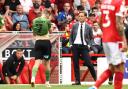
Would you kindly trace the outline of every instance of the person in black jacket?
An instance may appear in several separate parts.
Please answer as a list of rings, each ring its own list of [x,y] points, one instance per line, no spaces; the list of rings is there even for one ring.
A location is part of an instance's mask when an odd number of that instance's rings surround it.
[[[23,51],[21,49],[17,49],[17,50],[14,54],[13,52],[13,56],[12,54],[3,64],[3,67],[2,68],[3,74],[5,78],[5,82],[8,84],[12,83],[11,82],[11,80],[12,80],[19,84],[20,82],[19,76],[25,64],[25,61],[23,57]]]

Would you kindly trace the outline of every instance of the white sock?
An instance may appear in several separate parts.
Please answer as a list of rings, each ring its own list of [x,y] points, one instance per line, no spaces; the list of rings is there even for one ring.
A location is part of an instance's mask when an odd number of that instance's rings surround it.
[[[49,81],[46,81],[46,84],[49,84]]]
[[[31,82],[35,82],[35,77],[33,76],[32,75]]]

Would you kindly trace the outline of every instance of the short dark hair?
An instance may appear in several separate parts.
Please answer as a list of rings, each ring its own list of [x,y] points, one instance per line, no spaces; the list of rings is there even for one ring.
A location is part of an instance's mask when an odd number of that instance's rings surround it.
[[[84,7],[82,5],[78,5],[80,6],[77,6],[77,10],[82,11],[84,10]]]
[[[22,52],[23,50],[19,48],[15,51],[18,52]]]
[[[35,9],[39,9],[40,5],[37,3],[33,3],[34,10]]]
[[[84,13],[84,16],[87,16],[87,13],[84,11],[79,11],[79,15],[80,13]]]
[[[18,21],[14,23],[12,27],[13,29],[11,30],[16,31],[21,31],[21,25],[20,21]],[[17,30],[16,27],[19,23],[20,25],[20,29]]]
[[[93,7],[92,10],[93,11],[95,9],[99,9],[97,7]]]
[[[50,0],[46,0],[44,5],[46,9],[47,8],[50,8],[51,7],[51,3]]]
[[[93,17],[97,16],[93,13],[91,13],[90,12],[89,17],[90,17],[94,16]]]

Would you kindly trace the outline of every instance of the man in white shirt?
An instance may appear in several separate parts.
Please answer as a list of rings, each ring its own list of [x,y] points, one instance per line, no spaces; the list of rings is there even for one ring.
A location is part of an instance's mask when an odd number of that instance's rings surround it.
[[[93,78],[94,78],[95,81],[96,79],[96,74],[93,66],[90,60],[89,51],[88,45],[89,46],[94,44],[93,38],[92,31],[91,27],[87,24],[85,23],[86,15],[88,15],[84,12],[79,12],[79,21],[73,25],[70,36],[70,44],[72,45],[71,50],[72,48],[73,60],[74,65],[75,79],[76,77],[75,82],[76,83],[72,85],[78,85],[82,84],[80,82],[80,77],[79,62],[79,58],[82,58],[85,62],[85,64],[89,69]]]

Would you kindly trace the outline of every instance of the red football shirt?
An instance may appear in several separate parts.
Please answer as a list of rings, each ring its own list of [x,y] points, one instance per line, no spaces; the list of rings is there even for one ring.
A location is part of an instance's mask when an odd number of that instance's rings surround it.
[[[122,6],[123,8],[122,1],[123,0],[103,0],[101,7],[101,28],[103,32],[103,42],[115,42],[120,41],[122,40],[118,33],[116,26],[116,18],[117,14],[119,16],[123,16],[123,10]]]

